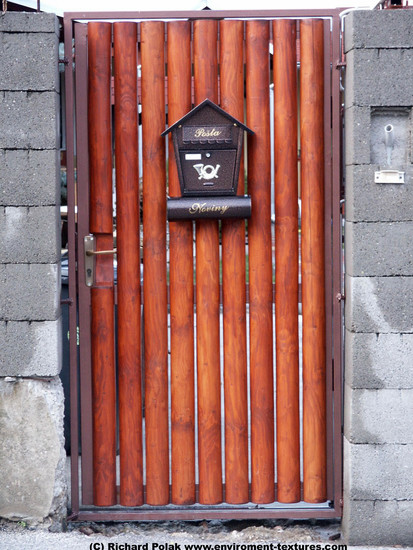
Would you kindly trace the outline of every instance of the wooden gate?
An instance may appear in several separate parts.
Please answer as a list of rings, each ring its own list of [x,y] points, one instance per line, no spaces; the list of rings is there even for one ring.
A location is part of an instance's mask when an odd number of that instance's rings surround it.
[[[65,19],[65,56],[75,62],[66,64],[67,149],[71,315],[70,334],[79,333],[79,354],[71,338],[72,492],[72,517],[82,519],[158,519],[306,517],[336,517],[341,515],[341,301],[340,173],[339,20],[338,13],[272,13],[181,12],[161,14],[66,14]],[[251,194],[252,214],[249,220],[166,221],[166,199],[180,194],[173,148],[160,134],[207,97],[254,131],[245,143],[238,192]]]

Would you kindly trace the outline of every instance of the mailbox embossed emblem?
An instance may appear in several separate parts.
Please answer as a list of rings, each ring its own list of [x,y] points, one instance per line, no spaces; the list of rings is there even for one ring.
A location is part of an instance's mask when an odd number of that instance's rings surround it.
[[[251,209],[250,197],[237,195],[238,180],[244,135],[244,131],[253,133],[250,129],[209,100],[205,100],[162,133],[163,136],[171,132],[172,136],[182,198],[168,199],[168,219],[213,217],[217,218],[232,217],[249,217]],[[188,201],[190,197],[199,197],[199,201]],[[207,205],[202,208],[192,205]]]

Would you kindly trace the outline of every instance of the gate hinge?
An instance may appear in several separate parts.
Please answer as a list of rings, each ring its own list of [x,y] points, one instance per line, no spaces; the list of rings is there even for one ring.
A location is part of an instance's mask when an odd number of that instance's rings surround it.
[[[73,299],[71,298],[64,298],[66,299],[61,299],[60,302],[61,305],[67,305],[71,306],[73,303]]]
[[[65,58],[59,58],[59,63],[66,65],[70,64],[69,63],[69,61],[67,57],[63,57]]]
[[[337,61],[336,64],[336,69],[345,68],[346,66],[346,61],[344,60],[342,61]]]
[[[337,303],[338,302],[340,302],[345,301],[345,295],[341,293],[337,293],[336,296]]]

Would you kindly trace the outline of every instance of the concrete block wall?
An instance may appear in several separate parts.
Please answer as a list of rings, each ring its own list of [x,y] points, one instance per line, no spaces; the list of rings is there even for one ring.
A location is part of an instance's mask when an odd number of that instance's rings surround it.
[[[345,90],[346,234],[345,388],[344,417],[344,536],[350,544],[413,545],[411,521],[413,513],[413,189],[412,141],[413,121],[413,11],[409,10],[354,11],[345,19],[345,47],[347,63]],[[405,184],[375,184],[375,170],[394,168],[405,172]],[[386,157],[383,125],[394,121],[394,149],[389,167]]]
[[[6,481],[0,484],[0,517],[37,521],[47,517],[58,518],[65,514],[67,494],[63,434],[63,393],[59,377],[61,365],[60,252],[59,130],[58,21],[53,14],[7,12],[0,15],[0,396],[0,478]]]

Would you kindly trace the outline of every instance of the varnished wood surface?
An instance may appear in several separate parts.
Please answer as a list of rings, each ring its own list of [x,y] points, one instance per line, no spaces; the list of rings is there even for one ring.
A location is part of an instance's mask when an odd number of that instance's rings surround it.
[[[171,455],[172,493],[172,503],[180,505],[195,503],[195,408],[194,385],[194,299],[193,276],[193,221],[177,221],[169,224],[171,336],[171,431],[172,451]],[[169,126],[191,110],[191,30],[189,22],[169,22],[168,27],[168,108]],[[172,139],[169,135],[169,196],[174,197],[181,196]]]
[[[140,343],[140,275],[136,65],[142,64],[142,79],[145,342],[145,371],[147,504],[168,505],[170,480],[172,503],[182,505],[195,503],[195,452],[193,223],[184,221],[170,223],[171,385],[171,451],[168,442],[168,374],[166,236],[166,195],[181,195],[170,137],[168,190],[166,186],[165,140],[160,135],[165,128],[165,69],[168,77],[168,124],[172,124],[191,109],[191,61],[190,22],[168,22],[168,59],[164,59],[165,23],[142,22],[140,60],[136,55],[136,24],[114,23],[115,131],[118,231],[119,393],[120,503],[129,507],[143,504],[143,478]],[[251,500],[260,504],[274,502],[274,415],[271,202],[268,21],[194,21],[193,63],[196,105],[208,97],[238,119],[244,120],[243,33],[246,28],[246,123],[256,134],[248,138],[248,190],[252,197],[252,216],[248,223],[250,326],[251,471],[251,495],[248,486],[248,440],[244,220],[222,221],[222,267],[225,418],[225,454],[221,448],[220,337],[219,321],[220,245],[219,223],[211,219],[196,222],[196,280],[199,503],[217,504],[223,501],[222,463],[225,459],[225,501],[236,505]],[[277,500],[285,503],[300,501],[300,481],[298,387],[298,257],[297,131],[295,21],[273,21],[274,52],[275,224],[275,281],[277,432]],[[323,22],[314,20],[301,22],[301,129],[303,358],[303,437],[304,499],[308,502],[324,502],[326,495],[325,328],[324,215]],[[92,346],[94,462],[94,503],[98,506],[116,504],[116,424],[113,256],[97,256],[92,301]],[[90,231],[95,234],[97,250],[113,249],[110,80],[111,76],[111,24],[90,23],[89,32]],[[244,194],[243,168],[241,164],[239,194]],[[218,24],[220,28],[220,44],[217,50]],[[218,98],[218,56],[220,87]]]
[[[142,410],[141,379],[141,321],[139,210],[138,139],[137,100],[137,27],[135,23],[118,22],[114,24],[114,73],[115,95],[115,139],[117,218],[117,257],[118,317],[118,378],[119,410],[120,484],[120,504],[124,506],[135,506],[143,504]]]
[[[108,506],[116,504],[116,405],[115,382],[114,353],[114,320],[113,315],[114,299],[113,286],[104,287],[92,287],[91,295],[92,317],[91,335],[92,339],[92,377],[93,407],[93,457],[94,505],[99,506]]]
[[[165,128],[165,90],[164,79],[165,75],[164,54],[164,23],[151,21],[141,23],[142,104],[143,162],[143,203],[144,311],[145,365],[145,411],[146,433],[146,477],[147,503],[153,505],[163,505],[169,503],[169,455],[168,432],[167,313],[166,262],[166,188],[165,165],[165,142],[161,135]]]
[[[299,407],[299,344],[298,321],[298,203],[297,128],[298,121],[297,110],[297,81],[296,20],[274,20],[273,25],[274,49],[274,159],[275,175],[274,179],[275,219],[275,266],[276,374],[277,473],[277,501],[288,503],[300,501],[300,430]]]
[[[245,220],[222,220],[222,273],[223,307],[224,363],[225,418],[225,499],[227,503],[238,504],[248,502],[249,498],[248,475],[248,422],[247,399],[247,356],[246,331],[245,248]],[[220,63],[221,107],[231,115],[244,122],[244,53],[243,48],[244,22],[230,20],[220,22]],[[241,161],[238,188],[238,195],[244,195],[244,162]]]
[[[113,255],[95,256],[95,277],[91,294],[91,328],[93,427],[93,459],[94,505],[105,506],[116,504],[116,414],[114,324],[114,290]],[[111,133],[110,110],[111,24],[97,22],[88,24],[88,70],[89,78],[88,101],[88,117],[90,184],[90,232],[94,233],[96,250],[111,250],[113,246]]]
[[[269,26],[268,21],[248,21],[246,28],[247,113],[247,126],[254,131],[256,135],[248,137],[248,177],[249,189],[252,199],[252,214],[248,223],[250,299],[250,371],[251,405],[251,479],[252,501],[260,504],[274,502],[274,402],[273,369],[272,287],[271,232],[271,191],[269,101],[269,60],[268,56]]]
[[[323,75],[324,67],[323,20],[307,20],[301,22],[301,158],[302,198],[302,296],[303,318],[303,434],[304,500],[308,502],[323,502],[326,497],[326,444],[325,323],[324,208],[324,172]]]
[[[88,24],[88,62],[89,66],[88,79],[89,98],[88,105],[89,162],[90,180],[90,233],[112,233],[113,228],[112,203],[112,159],[111,126],[110,84],[111,70],[111,23],[94,22]]]
[[[217,220],[203,220],[196,223],[196,283],[197,359],[198,412],[199,500],[200,504],[216,504],[222,502],[221,425],[220,371],[219,298],[219,232]],[[194,24],[194,69],[195,105],[208,98],[216,104],[218,100],[217,49],[217,40],[218,22],[213,20],[196,20]]]

